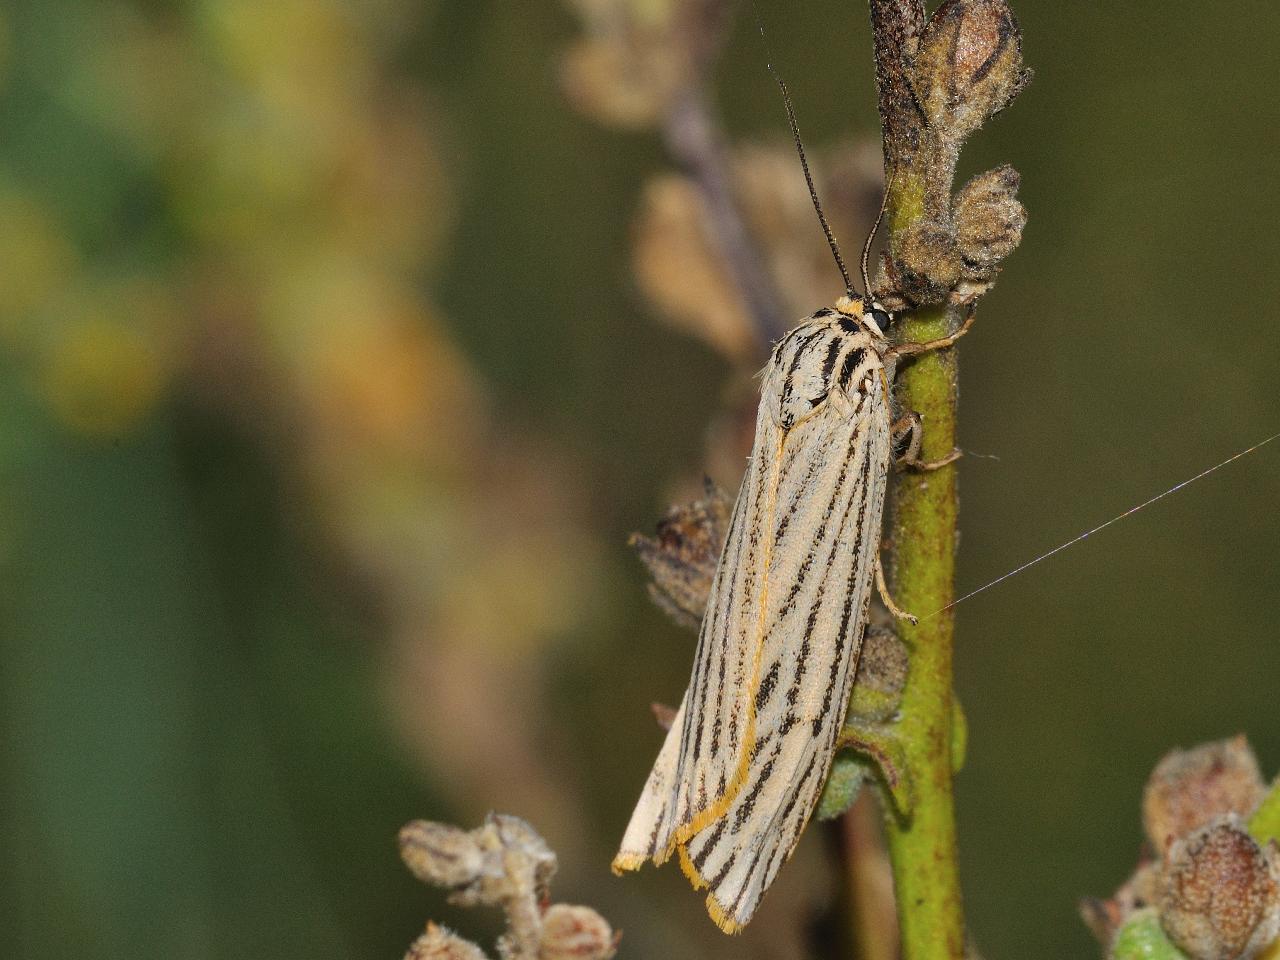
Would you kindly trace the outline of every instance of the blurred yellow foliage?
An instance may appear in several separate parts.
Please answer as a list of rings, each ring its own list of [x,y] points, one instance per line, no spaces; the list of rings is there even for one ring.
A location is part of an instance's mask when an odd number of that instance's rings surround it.
[[[412,454],[434,465],[457,466],[471,441],[466,434],[481,399],[455,349],[413,299],[394,292],[381,291],[381,299],[352,307],[329,323],[317,325],[314,340],[306,346],[305,395],[313,414],[352,445],[376,447],[388,454]]]
[[[357,110],[376,78],[365,31],[355,7],[326,0],[274,0],[270,4],[246,0],[224,0],[200,4],[201,24],[214,52],[235,82],[254,90],[265,106],[295,119],[330,128]]]
[[[72,55],[58,65],[57,93],[75,112],[111,134],[134,155],[149,160],[161,158],[183,140],[193,120],[206,114],[213,89],[199,49],[178,20],[152,19],[126,3],[106,3],[78,25],[82,33]],[[110,37],[112,42],[100,42],[101,37]]]
[[[0,189],[0,329],[21,374],[62,429],[95,440],[137,432],[177,392],[258,440],[288,489],[296,523],[329,552],[329,569],[359,585],[392,668],[387,677],[405,740],[460,801],[490,805],[520,763],[528,811],[553,823],[581,819],[569,785],[535,744],[543,695],[540,667],[550,647],[580,622],[589,603],[595,545],[583,530],[573,464],[550,442],[499,414],[426,289],[454,224],[456,186],[447,177],[430,93],[400,60],[422,13],[419,4],[390,0],[356,4],[327,0],[198,0],[178,8],[111,0],[50,19],[49,42],[30,66],[54,115],[45,128],[74,142],[71,188],[29,163]],[[478,751],[495,722],[503,729],[501,748]]]
[[[129,431],[154,405],[168,378],[167,365],[157,341],[124,317],[109,317],[105,313],[73,319],[53,337],[52,349],[45,362],[40,384],[42,393],[58,418],[73,430],[96,438],[115,438]]]
[[[63,226],[48,209],[33,198],[16,192],[14,185],[0,184],[0,287],[0,333],[11,341],[21,335],[20,327],[26,317],[54,293],[76,266],[77,258],[75,249]]]

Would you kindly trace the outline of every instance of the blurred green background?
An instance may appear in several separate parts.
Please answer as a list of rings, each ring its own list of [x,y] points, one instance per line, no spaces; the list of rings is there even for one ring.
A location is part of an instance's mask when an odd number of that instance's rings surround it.
[[[570,109],[558,77],[562,55],[582,34],[576,13],[562,4],[411,0],[9,0],[0,10],[0,557],[1,772],[0,957],[368,959],[399,956],[429,917],[489,937],[495,918],[451,909],[399,866],[394,833],[413,816],[475,825],[491,807],[530,818],[561,856],[557,898],[593,904],[625,932],[622,957],[797,957],[812,914],[832,897],[822,829],[815,829],[744,937],[724,939],[674,869],[615,880],[606,866],[660,740],[647,704],[679,699],[693,640],[650,606],[625,536],[648,527],[705,467],[705,439],[734,377],[719,353],[659,323],[632,279],[632,225],[645,180],[672,167],[654,133],[611,130]],[[964,176],[1008,160],[1022,173],[1029,229],[963,349],[962,445],[984,455],[963,460],[960,590],[971,588],[1280,428],[1277,342],[1280,103],[1274,93],[1280,10],[1268,3],[1071,4],[1016,0],[1035,83],[965,151]],[[1280,764],[1275,712],[1279,449],[1269,448],[959,608],[958,686],[972,726],[968,766],[958,781],[963,865],[971,928],[987,958],[1096,956],[1073,905],[1081,893],[1109,894],[1137,857],[1141,783],[1166,748],[1247,731],[1269,774]],[[811,146],[876,132],[865,4],[829,0],[789,5],[758,2]],[[748,10],[717,67],[719,107],[733,138],[785,144],[785,123]]]

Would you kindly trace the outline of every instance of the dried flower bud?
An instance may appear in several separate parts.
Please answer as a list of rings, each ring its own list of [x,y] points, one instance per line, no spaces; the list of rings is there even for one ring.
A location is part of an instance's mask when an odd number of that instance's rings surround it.
[[[674,722],[678,712],[677,708],[658,702],[654,702],[650,704],[650,708],[659,727],[664,731],[669,731]]]
[[[653,578],[649,592],[656,604],[681,624],[696,629],[702,618],[715,571],[727,532],[730,502],[723,492],[707,479],[704,498],[683,506],[674,507],[658,522],[656,539],[636,534],[629,540]]]
[[[882,626],[869,626],[866,631],[858,661],[856,678],[850,700],[848,714],[851,720],[866,721],[886,720],[897,711],[907,676],[908,659],[905,647],[892,630]]]
[[[486,956],[481,948],[444,928],[429,922],[425,932],[415,940],[406,954],[404,960],[487,960]]]
[[[511,853],[517,853],[531,864],[540,884],[546,884],[557,870],[557,859],[542,837],[527,821],[513,815],[490,813],[483,826],[476,831],[482,847],[487,850],[498,850]]]
[[[1117,931],[1138,911],[1145,909],[1155,902],[1158,897],[1159,872],[1160,864],[1152,860],[1144,860],[1138,865],[1130,879],[1116,891],[1109,901],[1094,897],[1082,898],[1078,905],[1081,918],[1094,934],[1101,944],[1105,946],[1111,943]]]
[[[988,280],[994,277],[1000,264],[1019,244],[1027,218],[1026,211],[1015,195],[1021,182],[1018,173],[1008,164],[973,177],[958,193],[953,204],[953,217],[956,233],[956,246],[964,262],[966,276],[975,280]]]
[[[962,266],[961,258],[956,248],[954,231],[947,225],[933,221],[919,221],[894,236],[892,242],[893,269],[899,290],[908,301],[918,306],[946,301],[949,292],[961,278]]]
[[[1092,896],[1087,896],[1079,899],[1077,903],[1078,914],[1094,936],[1104,947],[1109,945],[1114,934],[1121,924],[1122,919],[1114,901]]]
[[[424,821],[413,821],[401,829],[399,839],[402,858],[412,873],[421,881],[456,890],[450,901],[463,905],[488,904],[508,904],[518,898],[542,899],[548,883],[556,868],[556,858],[545,842],[529,824],[515,816],[491,814],[480,828],[467,832],[451,826]]]
[[[495,944],[500,960],[607,960],[614,955],[618,937],[599,913],[585,906],[556,905],[543,909],[549,898],[548,884],[556,869],[556,857],[539,834],[528,823],[518,817],[490,813],[481,827],[469,832],[440,824],[414,820],[399,831],[402,857],[413,873],[425,881],[455,889],[449,901],[462,906],[495,905],[504,909],[507,927]],[[412,945],[404,960],[487,960],[482,949],[442,928],[429,923],[425,932]]]
[[[1016,20],[1004,0],[946,0],[928,20],[909,76],[928,123],[945,131],[946,136],[956,143],[969,135],[1014,98],[1031,77],[1022,64],[1020,31]]]
[[[1169,850],[1161,873],[1158,905],[1163,926],[1170,939],[1195,960],[1249,960],[1274,940],[1280,929],[1280,870],[1273,846],[1264,851],[1244,829],[1238,817],[1228,814],[1176,841]]]
[[[605,919],[590,907],[561,904],[554,904],[543,914],[541,938],[538,953],[539,960],[607,960],[615,954],[618,939]]]
[[[483,865],[483,856],[472,834],[452,826],[420,820],[415,820],[404,826],[399,832],[399,845],[402,859],[413,875],[422,881],[439,887],[452,888],[470,884],[478,877]]]
[[[1166,755],[1158,764],[1146,784],[1143,797],[1143,820],[1148,837],[1157,850],[1162,850],[1173,840],[1221,815],[1232,813],[1247,817],[1262,800],[1265,790],[1256,759],[1245,738],[1239,736],[1226,740],[1205,744],[1187,751],[1175,750]]]
[[[512,815],[490,814],[483,825],[472,833],[484,859],[483,867],[474,883],[453,895],[450,901],[462,905],[489,904],[509,904],[521,898],[544,899],[549,882],[557,867],[556,857],[539,834],[525,821]]]

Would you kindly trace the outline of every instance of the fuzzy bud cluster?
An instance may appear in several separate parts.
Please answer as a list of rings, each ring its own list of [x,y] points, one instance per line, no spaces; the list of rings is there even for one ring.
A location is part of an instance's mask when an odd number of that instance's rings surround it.
[[[703,498],[686,505],[672,507],[658,523],[655,538],[635,533],[629,541],[653,577],[648,589],[656,604],[681,625],[696,630],[702,618],[721,551],[726,537],[731,504],[723,491],[707,479]]]
[[[484,866],[482,854],[472,833],[453,826],[425,821],[413,821],[402,828],[399,834],[399,843],[402,860],[414,876],[425,883],[446,888],[459,888],[478,880]]]
[[[962,269],[967,279],[975,281],[991,281],[1003,260],[1009,256],[1019,244],[1027,219],[1026,209],[1016,197],[1021,177],[1010,165],[1004,165],[973,177],[956,195],[953,205],[956,249],[962,261]]]
[[[1190,750],[1173,750],[1161,759],[1149,778],[1144,791],[1142,805],[1144,827],[1149,840],[1157,850],[1164,850],[1172,842],[1214,819],[1228,814],[1247,815],[1257,807],[1265,793],[1265,786],[1255,757],[1244,737],[1238,736],[1227,740],[1205,744]]]
[[[1253,958],[1274,941],[1280,930],[1280,865],[1273,844],[1263,849],[1249,834],[1236,814],[1224,815],[1174,841],[1166,854],[1159,882],[1158,907],[1163,927],[1170,940],[1195,960],[1232,960]]]
[[[1022,63],[1019,25],[1004,0],[946,0],[928,20],[909,77],[918,102],[928,125],[946,130],[949,138],[959,142],[976,131],[985,121],[1009,104],[1030,78]]]
[[[526,821],[510,815],[490,814],[482,826],[469,832],[448,825],[419,820],[408,823],[399,833],[401,858],[414,876],[426,883],[452,890],[450,901],[460,906],[501,906],[506,916],[508,927],[496,943],[500,960],[608,960],[615,952],[618,938],[606,920],[591,907],[562,904],[547,905],[549,883],[556,870],[556,857],[541,836]],[[404,960],[487,960],[482,948],[433,923],[426,930],[411,946]]]
[[[426,930],[410,947],[405,956],[405,960],[486,960],[484,952],[481,948],[446,929],[433,923],[428,923]]]
[[[943,302],[958,284],[962,275],[962,262],[956,247],[954,228],[950,222],[939,220],[923,220],[913,223],[893,237],[893,265],[895,272],[895,285],[908,304],[920,305]]]
[[[519,817],[492,813],[481,828],[468,832],[452,826],[424,821],[413,821],[401,829],[399,836],[401,857],[412,873],[423,882],[454,890],[450,900],[460,905],[500,905],[513,898],[525,895],[542,896],[556,868],[556,857],[536,831]]]
[[[1087,899],[1081,903],[1082,916],[1116,960],[1152,955],[1144,945],[1155,939],[1168,939],[1160,954],[1200,960],[1252,960],[1273,944],[1280,933],[1280,852],[1273,841],[1261,844],[1249,828],[1258,829],[1254,818],[1268,795],[1255,758],[1243,736],[1186,750],[1173,750],[1156,766],[1143,792],[1143,822],[1154,855],[1143,859],[1132,877],[1108,900]]]
[[[1027,220],[1026,210],[1017,197],[1021,177],[1013,167],[1006,164],[973,177],[953,197],[949,218],[918,220],[894,236],[893,261],[897,291],[907,302],[918,304],[941,302],[949,298],[953,303],[968,303],[987,290],[998,274],[1002,263],[1019,245]]]
[[[1023,63],[1019,25],[1005,0],[945,0],[918,29],[879,24],[873,4],[873,25],[877,26],[881,112],[884,120],[886,156],[892,173],[907,184],[895,189],[913,211],[892,236],[883,294],[903,309],[943,303],[970,304],[992,285],[1002,262],[1019,244],[1027,214],[1016,198],[1018,175],[1007,165],[980,175],[952,196],[957,161],[964,142],[989,119],[1009,105],[1031,78]]]
[[[618,939],[606,920],[590,907],[563,904],[554,904],[543,914],[539,953],[539,960],[600,960],[613,956]]]

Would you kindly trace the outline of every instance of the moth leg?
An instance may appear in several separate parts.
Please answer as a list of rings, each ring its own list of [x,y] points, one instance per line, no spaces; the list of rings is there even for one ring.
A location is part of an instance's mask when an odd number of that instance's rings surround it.
[[[891,424],[891,436],[896,464],[901,468],[909,468],[921,471],[934,471],[953,462],[962,457],[962,451],[957,448],[941,458],[929,461],[923,460],[919,456],[923,433],[921,416],[913,411]]]
[[[888,350],[887,355],[896,358],[918,355],[951,346],[960,338],[966,334],[972,326],[976,318],[976,310],[971,306],[961,327],[948,336],[925,342],[907,342],[896,345]]]
[[[905,620],[914,626],[918,623],[918,618],[904,611],[894,602],[886,584],[879,549],[875,555],[875,576],[877,589],[886,607],[895,618]]]

